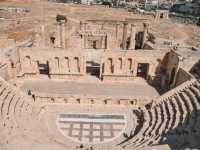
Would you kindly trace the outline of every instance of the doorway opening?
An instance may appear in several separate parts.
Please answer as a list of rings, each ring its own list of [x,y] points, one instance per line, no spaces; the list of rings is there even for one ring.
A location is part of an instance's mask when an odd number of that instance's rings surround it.
[[[86,71],[87,73],[88,74],[92,76],[94,76],[98,78],[100,78],[100,64],[92,61],[87,61]]]
[[[92,47],[94,48],[92,49],[97,49],[97,41],[93,41]]]
[[[52,44],[55,44],[55,39],[56,41],[55,37],[52,36],[51,38],[50,36],[50,40]]]
[[[160,19],[163,19],[164,18],[164,14],[162,12],[160,15]]]
[[[138,77],[143,77],[141,78],[147,79],[149,67],[149,64],[147,63],[138,63],[137,74]]]
[[[40,63],[38,60],[37,62],[39,70],[39,73],[43,75],[48,75],[49,77],[49,65],[48,61],[45,63]]]

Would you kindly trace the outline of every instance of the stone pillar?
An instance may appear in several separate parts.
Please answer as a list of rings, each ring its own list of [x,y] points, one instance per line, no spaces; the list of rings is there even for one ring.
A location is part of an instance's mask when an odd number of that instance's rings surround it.
[[[169,13],[167,11],[165,14],[165,19],[169,19]]]
[[[82,24],[84,24],[84,31],[88,30],[87,29],[87,23],[86,22]]]
[[[104,74],[110,74],[111,72],[110,67],[110,63],[108,59],[106,59],[104,63]]]
[[[61,28],[61,23],[59,22],[57,22],[57,26],[56,24],[57,28],[57,30],[56,43],[55,42],[56,47],[61,47],[61,31],[62,33]]]
[[[159,12],[157,10],[155,13],[155,21],[158,21],[159,19]]]
[[[45,47],[45,26],[43,24],[41,27],[42,39],[42,47]]]
[[[148,34],[149,24],[148,23],[144,23],[144,28],[142,42],[142,49],[144,48],[146,41],[147,43],[147,38]]]
[[[87,45],[88,41],[88,35],[84,35],[84,42],[83,46],[84,44],[84,49],[87,49],[88,47],[88,43]]]
[[[104,23],[102,23],[101,26],[101,30],[104,30]]]
[[[105,38],[105,49],[110,50],[111,50],[111,45],[112,47],[111,43],[112,43],[111,39],[111,35],[109,34],[107,34]]]
[[[61,20],[61,47],[63,48],[67,47],[65,46],[66,44],[66,39],[65,41],[66,36],[65,31],[65,27],[66,21],[65,20]]]
[[[38,33],[35,34],[34,45],[36,47],[41,47],[41,42],[42,38],[41,40],[41,35]]]
[[[118,39],[118,35],[119,25],[117,22],[116,26],[116,30],[115,33],[116,39]]]
[[[124,49],[125,51],[126,47],[127,35],[127,29],[128,23],[125,22],[123,25],[123,31],[122,44],[122,49]]]
[[[130,50],[134,50],[135,48],[136,41],[135,40],[136,32],[136,28],[134,24],[131,24],[131,32],[130,37],[131,35],[130,39],[130,43],[129,48]]]
[[[82,28],[83,24],[81,20],[79,26],[80,26],[80,30],[82,30],[83,26]]]
[[[101,47],[102,49],[106,49],[106,36],[102,36],[101,41]]]

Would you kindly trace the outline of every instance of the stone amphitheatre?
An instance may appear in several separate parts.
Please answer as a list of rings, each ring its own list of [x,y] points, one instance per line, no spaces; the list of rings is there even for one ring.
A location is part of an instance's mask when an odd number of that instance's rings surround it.
[[[47,1],[19,0],[5,1],[0,1],[0,48],[1,52],[0,73],[0,150],[102,150],[169,149],[200,149],[200,143],[200,27],[182,24],[171,20],[166,11],[157,11],[153,14],[143,14],[135,13],[119,8],[108,8],[103,6],[53,3]]]

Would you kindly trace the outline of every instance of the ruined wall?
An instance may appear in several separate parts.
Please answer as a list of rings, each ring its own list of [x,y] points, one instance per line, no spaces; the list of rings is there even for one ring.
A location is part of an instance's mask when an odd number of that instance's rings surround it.
[[[34,95],[35,101],[40,103],[55,104],[73,104],[86,105],[90,105],[109,106],[124,106],[128,107],[143,106],[148,103],[152,102],[152,100],[147,97],[142,97],[144,96],[138,97],[131,97],[124,99],[119,98],[105,97],[79,96],[63,96],[59,95],[43,94],[38,94],[33,92],[32,94]]]
[[[20,49],[19,52],[19,58],[20,56],[19,64],[20,64],[18,69],[19,71],[17,75],[17,77],[25,77],[23,78],[29,77],[34,78],[38,78],[42,76],[47,76],[50,78],[74,79],[80,78],[81,76],[85,74],[85,63],[84,57],[81,53],[77,51],[72,53],[72,52],[64,50],[58,49],[46,49],[36,50],[31,48],[28,48],[24,49]]]
[[[173,87],[175,82],[177,73],[179,68],[179,58],[178,53],[177,55],[174,51],[170,51],[170,52],[166,54],[162,62],[162,66],[161,64],[162,69],[163,70],[161,70],[163,74],[165,77],[165,84],[169,86]]]
[[[143,32],[142,39],[142,44],[141,48],[143,48],[147,41],[147,37],[149,28],[149,24],[145,22],[142,27],[143,19],[139,24],[137,19],[135,20],[126,20],[122,22],[115,20],[92,20],[82,21],[74,19],[68,17],[66,20],[54,22],[54,24],[49,27],[45,27],[46,37],[46,45],[50,45],[52,47],[68,49],[97,49],[116,50],[120,49],[127,50],[134,50],[137,44],[136,41],[136,34],[139,32]],[[41,41],[38,36],[36,41]],[[35,42],[38,43],[40,42]]]
[[[102,63],[102,79],[105,80],[114,80],[118,81],[123,80],[132,80],[136,77],[137,77],[138,64],[143,63],[149,64],[148,65],[148,74],[146,79],[150,81],[153,76],[155,76],[155,73],[159,63],[157,60],[158,59],[162,59],[164,56],[166,52],[165,51],[153,50],[154,51],[148,50],[142,50],[140,51],[115,51],[105,52],[103,56]]]

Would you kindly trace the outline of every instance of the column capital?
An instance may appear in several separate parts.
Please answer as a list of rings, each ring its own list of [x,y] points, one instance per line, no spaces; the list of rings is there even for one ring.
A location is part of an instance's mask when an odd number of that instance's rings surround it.
[[[135,24],[131,24],[131,27],[136,27],[136,25]]]
[[[149,28],[149,23],[145,22],[144,21],[143,26],[147,28],[148,26]]]
[[[123,25],[127,26],[128,24],[128,22],[123,22]]]

